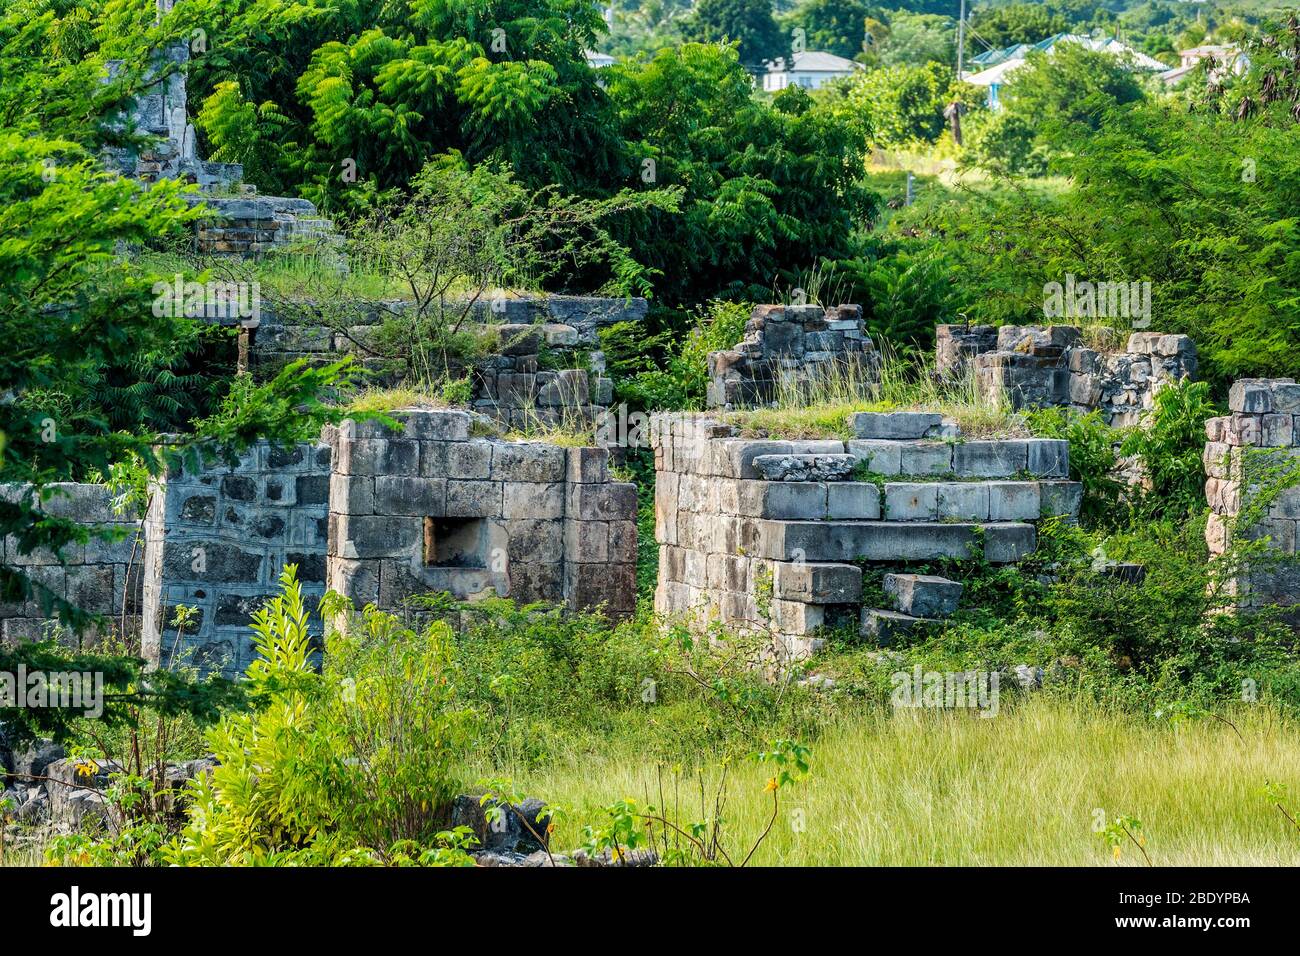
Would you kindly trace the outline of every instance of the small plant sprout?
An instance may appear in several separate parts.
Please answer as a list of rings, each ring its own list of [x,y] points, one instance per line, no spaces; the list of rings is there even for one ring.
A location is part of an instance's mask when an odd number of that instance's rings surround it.
[[[1152,862],[1145,848],[1146,841],[1141,822],[1131,815],[1120,814],[1098,832],[1100,837],[1111,849],[1114,861],[1119,862],[1123,848],[1128,842],[1137,848],[1148,866],[1153,866]]]

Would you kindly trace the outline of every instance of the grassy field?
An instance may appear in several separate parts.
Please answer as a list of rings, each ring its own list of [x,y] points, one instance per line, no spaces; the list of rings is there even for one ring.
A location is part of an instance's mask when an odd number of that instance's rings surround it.
[[[1040,698],[988,720],[967,712],[906,712],[839,723],[813,744],[812,776],[787,791],[770,838],[751,861],[758,865],[1115,865],[1110,850],[1093,829],[1098,810],[1108,819],[1127,814],[1140,820],[1153,865],[1300,865],[1300,834],[1260,791],[1267,780],[1286,785],[1291,795],[1300,792],[1300,729],[1262,707],[1237,719],[1244,741],[1229,727],[1213,722],[1160,725]],[[656,765],[640,755],[610,747],[599,753],[572,754],[542,771],[518,776],[523,789],[569,809],[570,818],[559,827],[557,846],[578,845],[582,824],[600,821],[599,808],[623,797],[659,803]],[[763,792],[766,768],[748,760],[732,763],[730,797],[724,814],[732,828],[727,845],[748,847],[772,815],[771,796]],[[679,791],[694,801],[682,817],[699,820],[699,784],[687,773]],[[1136,847],[1126,846],[1119,865],[1145,865]],[[672,803],[672,773],[667,769],[665,788]]]

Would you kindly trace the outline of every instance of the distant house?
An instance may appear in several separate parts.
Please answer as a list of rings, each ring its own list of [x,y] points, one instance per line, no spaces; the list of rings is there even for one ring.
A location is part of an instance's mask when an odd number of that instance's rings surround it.
[[[1161,74],[1161,79],[1167,84],[1176,84],[1196,69],[1200,62],[1212,57],[1216,63],[1210,73],[1210,79],[1220,79],[1224,74],[1241,75],[1249,68],[1249,57],[1237,47],[1232,45],[1204,45],[1180,51],[1180,65]]]
[[[994,111],[1000,108],[999,94],[1009,75],[1024,65],[1030,52],[1039,51],[1049,54],[1061,43],[1074,43],[1094,51],[1107,53],[1124,58],[1137,70],[1160,72],[1167,70],[1166,65],[1145,54],[1135,50],[1114,38],[1097,38],[1081,35],[1061,33],[1034,44],[1020,44],[997,50],[991,50],[971,58],[969,62],[982,68],[977,72],[966,72],[963,77],[965,82],[988,88],[988,107]]]
[[[589,50],[584,53],[587,64],[593,69],[597,69],[612,65],[616,62],[616,57],[607,54]]]
[[[813,90],[818,89],[831,80],[849,76],[863,67],[859,63],[827,52],[819,51],[803,51],[792,55],[789,65],[783,57],[766,63],[767,72],[763,77],[763,90],[774,93],[791,85]]]

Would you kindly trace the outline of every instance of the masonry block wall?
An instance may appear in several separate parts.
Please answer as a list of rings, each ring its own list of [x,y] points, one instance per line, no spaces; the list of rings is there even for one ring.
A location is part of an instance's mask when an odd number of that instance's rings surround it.
[[[938,415],[920,412],[854,415],[855,440],[784,441],[743,439],[729,426],[703,416],[656,416],[651,433],[656,465],[656,525],[660,566],[655,602],[658,612],[696,622],[717,621],[736,629],[771,633],[781,649],[797,656],[817,649],[819,627],[846,625],[868,631],[876,610],[863,604],[863,567],[901,568],[913,563],[973,556],[981,540],[985,558],[996,563],[1015,562],[1036,549],[1036,523],[1045,515],[1077,516],[1082,488],[1068,479],[1068,442],[1042,439],[966,442]]]
[[[121,626],[124,614],[128,632],[140,625],[142,556],[138,534],[141,522],[136,519],[117,515],[112,508],[112,496],[106,486],[77,483],[48,484],[41,510],[51,515],[64,517],[116,533],[117,537],[102,539],[94,537],[84,545],[71,544],[58,555],[42,548],[23,555],[13,535],[0,540],[0,562],[22,570],[36,583],[89,613],[106,618],[105,626],[79,636],[78,647],[91,647],[102,634]],[[0,644],[42,639],[56,622],[45,617],[38,600],[10,604],[0,603]],[[35,494],[28,485],[0,485],[0,498],[13,503]]]
[[[1281,474],[1293,470],[1300,462],[1300,385],[1291,379],[1248,379],[1235,382],[1229,393],[1230,415],[1209,419],[1206,424],[1207,441],[1203,461],[1207,477],[1205,494],[1211,510],[1206,529],[1207,544],[1212,555],[1224,554],[1236,534],[1252,540],[1266,537],[1277,558],[1247,569],[1231,586],[1239,604],[1249,607],[1300,605],[1300,564],[1293,559],[1297,549],[1297,524],[1300,520],[1300,486],[1285,488],[1270,502],[1266,512],[1254,524],[1244,525],[1239,518],[1248,495],[1259,493],[1261,478],[1271,471]]]
[[[583,609],[603,604],[614,617],[631,612],[635,604],[636,494],[634,485],[610,481],[605,449],[561,447],[537,442],[509,442],[470,436],[470,415],[459,411],[408,410],[400,413],[403,429],[395,433],[378,423],[344,422],[332,434],[336,464],[331,481],[328,585],[360,606],[370,603],[398,612],[412,595],[445,590],[464,601],[495,594],[521,603],[565,601]]]
[[[501,350],[462,370],[470,375],[473,388],[471,407],[498,420],[508,428],[534,423],[551,424],[574,418],[594,421],[613,401],[613,381],[605,375],[604,355],[600,350],[599,330],[617,322],[641,322],[648,310],[647,300],[570,296],[535,296],[478,301],[469,311],[469,321],[498,326]],[[375,385],[400,386],[413,377],[405,360],[388,356],[378,344],[382,323],[410,307],[402,301],[359,302],[328,317],[323,309],[308,303],[263,307],[260,323],[253,335],[250,351],[251,368],[259,378],[270,378],[288,363],[301,358],[320,366],[348,354],[355,356]]]
[[[191,665],[232,675],[242,673],[254,656],[249,628],[251,614],[269,597],[278,593],[278,579],[285,564],[296,564],[305,596],[318,599],[324,593],[331,449],[327,444],[300,444],[284,450],[263,442],[252,447],[233,467],[220,462],[195,469],[176,469],[155,485],[145,526],[145,542],[142,646],[145,658],[166,667]],[[193,621],[180,635],[173,624],[177,604],[198,609]]]
[[[961,374],[972,363],[980,386],[988,394],[1005,396],[1013,407],[1070,407],[1082,413],[1100,409],[1110,424],[1117,426],[1136,425],[1153,406],[1155,393],[1166,384],[1197,375],[1197,353],[1188,336],[1146,332],[1132,332],[1123,351],[1099,351],[1084,345],[1081,329],[1071,326],[977,326],[941,325],[936,328],[936,368],[941,375]]]
[[[744,339],[733,349],[710,353],[707,358],[709,379],[707,399],[711,408],[730,408],[759,405],[773,400],[781,382],[796,383],[813,380],[831,363],[859,362],[863,377],[874,376],[880,360],[863,324],[861,305],[842,305],[827,309],[817,305],[784,306],[778,305],[760,305],[755,307],[747,324]]]

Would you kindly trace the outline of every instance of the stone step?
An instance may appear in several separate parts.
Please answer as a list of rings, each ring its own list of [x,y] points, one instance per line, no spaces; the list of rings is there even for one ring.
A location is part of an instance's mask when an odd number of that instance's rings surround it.
[[[916,574],[885,574],[883,582],[884,590],[892,599],[896,610],[904,614],[925,617],[947,616],[956,611],[963,588],[962,584],[940,576]]]
[[[850,562],[862,560],[875,561],[931,561],[943,558],[964,559],[974,555],[978,528],[983,528],[984,557],[991,563],[1008,563],[1020,560],[1035,550],[1037,532],[1032,524],[1017,522],[978,523],[902,521],[838,521],[834,522],[761,520],[756,522],[759,556],[778,561]]]
[[[890,645],[897,636],[908,633],[916,626],[933,623],[933,620],[888,610],[863,608],[859,636],[876,641],[880,645]]]

